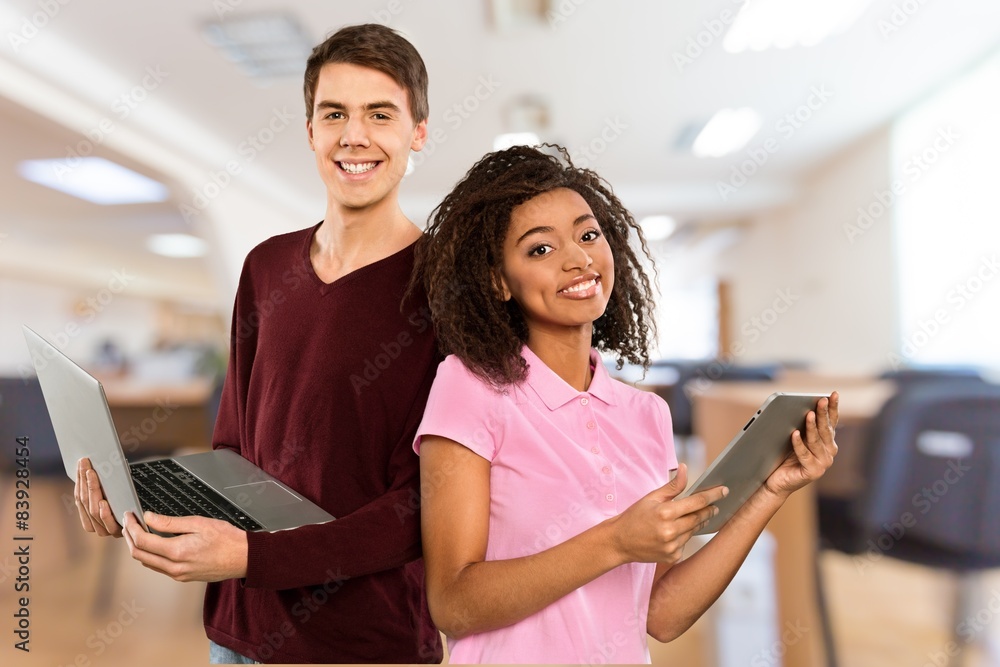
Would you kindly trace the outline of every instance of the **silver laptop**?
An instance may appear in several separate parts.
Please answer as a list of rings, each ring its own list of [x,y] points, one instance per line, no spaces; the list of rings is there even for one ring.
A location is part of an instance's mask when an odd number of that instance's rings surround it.
[[[27,326],[22,326],[56,437],[67,475],[75,481],[78,460],[87,456],[97,472],[107,499],[120,524],[126,512],[132,511],[143,526],[143,509],[171,516],[196,515],[221,519],[248,531],[276,531],[335,520],[332,515],[294,491],[263,470],[229,449],[130,463],[125,458],[102,386],[98,381]]]

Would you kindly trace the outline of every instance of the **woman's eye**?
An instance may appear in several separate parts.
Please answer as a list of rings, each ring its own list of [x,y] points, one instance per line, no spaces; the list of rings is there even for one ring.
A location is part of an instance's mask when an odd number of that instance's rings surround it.
[[[586,231],[582,237],[582,241],[594,241],[598,239],[601,235],[600,231],[594,230]]]
[[[548,254],[552,251],[551,247],[546,245],[542,245],[534,248],[530,250],[528,254],[535,257],[542,256]]]

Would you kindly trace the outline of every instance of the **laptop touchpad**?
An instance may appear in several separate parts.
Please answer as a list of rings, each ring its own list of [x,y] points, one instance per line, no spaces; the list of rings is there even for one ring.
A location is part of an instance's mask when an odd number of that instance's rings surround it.
[[[224,490],[225,496],[241,507],[248,510],[255,507],[259,509],[284,506],[301,502],[299,498],[272,481],[263,481],[227,487]]]

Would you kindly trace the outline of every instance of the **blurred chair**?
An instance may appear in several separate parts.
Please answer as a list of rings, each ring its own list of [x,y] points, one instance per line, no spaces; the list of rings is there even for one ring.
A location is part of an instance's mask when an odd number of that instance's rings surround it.
[[[920,366],[908,366],[884,371],[879,378],[893,381],[900,385],[907,385],[915,383],[948,380],[959,380],[982,381],[981,370],[973,366],[951,365],[924,365]]]
[[[968,593],[974,590],[979,571],[1000,566],[1000,386],[971,381],[966,377],[904,383],[871,422],[866,439],[864,471],[866,491],[851,501],[836,541],[827,541],[837,549],[877,560],[885,556],[954,572],[958,581],[952,628],[957,646],[967,646],[966,638],[957,636],[969,604]]]
[[[0,466],[4,473],[12,476],[17,465],[13,456],[15,440],[20,437],[28,437],[29,456],[28,466],[33,480],[50,482],[59,493],[60,525],[64,533],[68,555],[72,561],[80,557],[81,536],[75,506],[65,499],[72,499],[73,483],[67,476],[38,380],[34,377],[21,378],[3,377],[0,381]],[[14,498],[14,489],[12,484],[10,493],[4,492],[0,504],[5,505],[9,497]],[[32,516],[38,518],[37,510]]]

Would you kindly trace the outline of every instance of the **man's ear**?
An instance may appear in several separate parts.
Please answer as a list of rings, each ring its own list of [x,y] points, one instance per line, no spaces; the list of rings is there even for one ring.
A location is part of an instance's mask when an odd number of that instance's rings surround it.
[[[307,132],[308,142],[310,150],[315,151],[313,133],[313,128],[311,118],[306,120],[306,126]]]
[[[417,124],[414,130],[414,133],[410,148],[414,151],[421,151],[425,144],[427,139],[427,120],[425,119]]]

